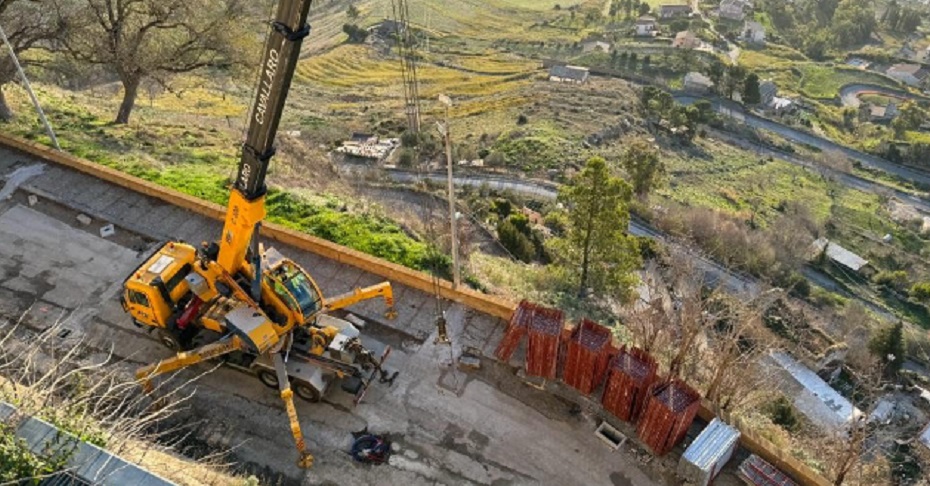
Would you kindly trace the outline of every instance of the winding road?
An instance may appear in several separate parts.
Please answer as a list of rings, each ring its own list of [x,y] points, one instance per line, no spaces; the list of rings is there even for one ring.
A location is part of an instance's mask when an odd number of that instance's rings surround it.
[[[926,102],[930,102],[930,97],[923,96],[879,85],[860,83],[844,85],[839,91],[842,102],[844,106],[853,107],[859,107],[861,103],[859,97],[863,95],[873,94],[886,96],[896,98],[900,100],[910,100]]]
[[[690,95],[677,94],[673,97],[680,103],[689,105],[701,100],[710,101],[715,111],[719,114],[743,123],[753,128],[769,130],[791,141],[814,147],[823,151],[833,151],[841,153],[850,159],[870,168],[877,169],[909,181],[923,185],[930,186],[930,173],[892,163],[886,160],[839,144],[830,140],[755,115],[744,110],[741,105],[723,100],[706,98]]]

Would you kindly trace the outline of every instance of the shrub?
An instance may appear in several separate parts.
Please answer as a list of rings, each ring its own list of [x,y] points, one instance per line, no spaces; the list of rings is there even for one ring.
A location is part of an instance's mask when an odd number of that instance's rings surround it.
[[[870,341],[868,346],[870,351],[885,365],[885,372],[890,375],[896,374],[900,369],[904,360],[906,347],[903,332],[903,323],[900,321],[892,325],[881,330],[874,335]]]
[[[930,300],[930,282],[920,282],[913,285],[910,290],[909,294],[913,299],[926,302],[926,301]]]
[[[897,291],[903,291],[907,288],[908,278],[906,271],[900,270],[898,271],[883,271],[878,273],[873,277],[873,281],[880,286]]]
[[[498,226],[498,236],[501,243],[514,257],[526,263],[531,262],[536,254],[536,248],[527,236],[520,231],[509,219],[505,219]]]
[[[517,121],[517,125],[524,125],[528,123],[528,117],[524,114],[520,114],[518,117]]]
[[[792,403],[782,394],[778,398],[769,403],[765,410],[766,415],[771,419],[773,423],[781,427],[789,432],[795,432],[800,428],[801,422],[800,418]]]

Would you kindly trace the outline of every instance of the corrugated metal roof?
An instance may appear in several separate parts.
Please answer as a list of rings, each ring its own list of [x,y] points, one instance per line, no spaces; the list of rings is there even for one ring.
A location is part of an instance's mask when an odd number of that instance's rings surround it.
[[[771,358],[782,368],[804,389],[804,393],[794,397],[794,405],[806,416],[821,425],[843,428],[853,419],[861,416],[862,412],[853,406],[851,402],[841,395],[814,372],[785,353],[776,351],[771,353]]]
[[[740,432],[718,418],[714,418],[710,424],[706,427],[685,452],[682,458],[704,470],[706,470],[715,465],[722,456],[732,449],[740,437]]]
[[[828,239],[821,237],[812,244],[816,251],[821,252],[825,249],[827,257],[836,262],[854,271],[858,271],[863,267],[869,263],[867,260],[835,243],[831,242]]]

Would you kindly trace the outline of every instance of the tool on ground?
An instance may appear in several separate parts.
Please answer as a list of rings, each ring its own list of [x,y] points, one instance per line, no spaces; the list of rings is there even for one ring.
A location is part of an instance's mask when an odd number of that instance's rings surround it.
[[[299,466],[310,467],[314,459],[305,446],[292,395],[317,402],[330,384],[339,379],[344,390],[354,394],[356,403],[362,398],[376,375],[383,382],[393,383],[395,375],[382,367],[389,348],[378,357],[362,343],[360,331],[350,323],[326,314],[371,298],[382,297],[388,308],[388,317],[394,317],[392,286],[387,281],[330,299],[324,298],[316,282],[305,270],[274,248],[266,248],[257,241],[265,214],[266,175],[275,150],[273,144],[304,38],[310,33],[307,17],[312,0],[281,0],[265,46],[257,92],[249,116],[248,128],[219,241],[198,248],[182,242],[167,242],[125,280],[121,303],[136,325],[152,330],[163,344],[178,354],[138,370],[136,376],[149,391],[153,377],[221,356],[226,363],[255,373],[264,384],[277,389],[285,405],[300,456]]]
[[[392,443],[382,435],[368,434],[366,430],[355,435],[350,453],[355,461],[370,464],[379,465],[388,462],[392,451]]]

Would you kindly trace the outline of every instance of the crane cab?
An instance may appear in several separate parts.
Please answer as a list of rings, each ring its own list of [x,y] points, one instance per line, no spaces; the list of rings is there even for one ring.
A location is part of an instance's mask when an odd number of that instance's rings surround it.
[[[309,274],[293,261],[285,257],[277,250],[273,248],[264,249],[263,258],[263,274],[262,282],[263,308],[273,316],[270,317],[282,326],[292,328],[302,326],[315,320],[317,316],[325,307],[325,302],[321,292],[316,282]]]
[[[169,242],[163,246],[136,270],[124,283],[124,292],[120,299],[123,307],[137,323],[160,328],[164,328],[168,326],[179,304],[191,291],[185,278],[191,271],[197,257],[196,248],[183,243]]]

